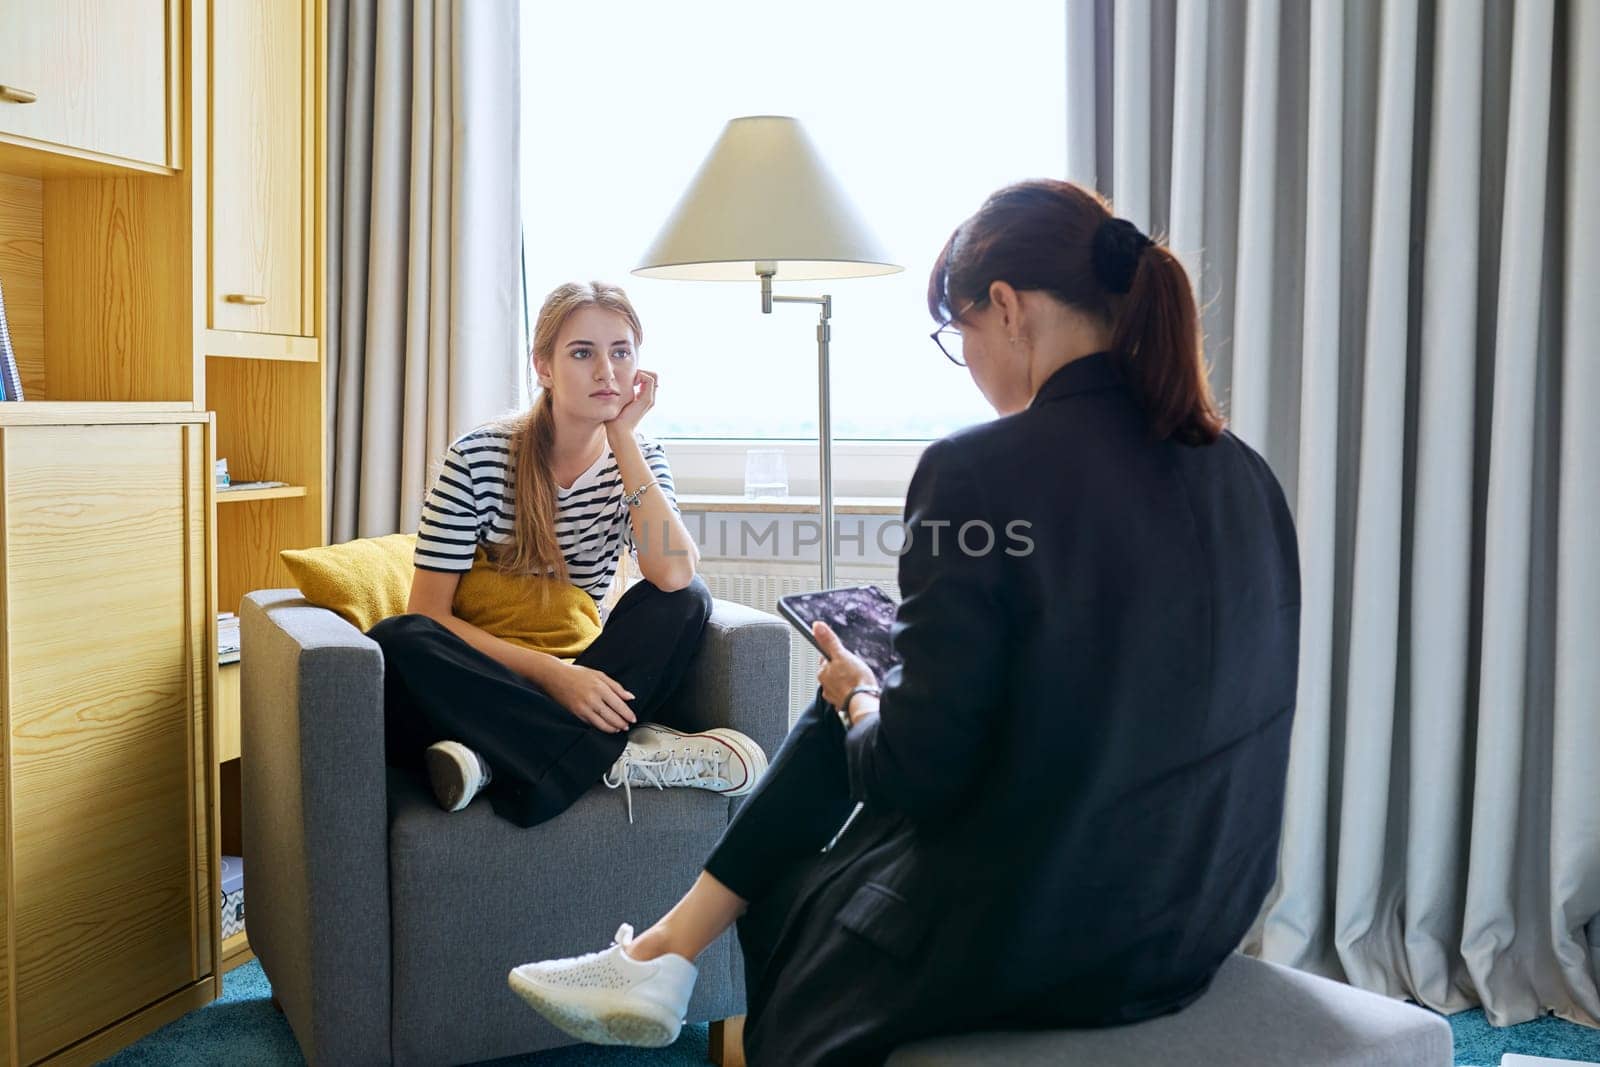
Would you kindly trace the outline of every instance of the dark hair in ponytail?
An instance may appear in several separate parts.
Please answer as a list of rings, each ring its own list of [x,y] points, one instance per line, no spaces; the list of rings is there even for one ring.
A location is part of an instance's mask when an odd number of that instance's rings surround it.
[[[1113,346],[1123,361],[1126,376],[1139,392],[1156,436],[1198,446],[1215,442],[1225,424],[1212,396],[1204,362],[1198,311],[1189,279],[1180,261],[1163,245],[1153,242],[1128,221],[1114,218],[1104,200],[1093,191],[1066,181],[1038,180],[1013,184],[992,194],[979,210],[953,233],[929,275],[928,310],[938,322],[951,321],[970,301],[986,299],[991,283],[1003,280],[1019,291],[1043,290],[1079,312],[1100,319],[1112,329]]]

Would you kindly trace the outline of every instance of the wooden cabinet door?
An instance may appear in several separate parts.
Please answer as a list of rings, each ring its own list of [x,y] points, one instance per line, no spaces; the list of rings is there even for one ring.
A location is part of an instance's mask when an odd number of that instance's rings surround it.
[[[270,3],[246,3],[218,0],[211,5],[210,325],[213,329],[310,336],[306,293],[311,277],[309,224],[312,208],[310,118],[307,113],[312,55],[308,48],[310,0],[274,0]]]
[[[0,431],[0,492],[3,496],[4,653],[11,805],[10,877],[17,1036],[23,1063],[34,1062],[212,974],[215,900],[206,700],[208,532],[205,494],[208,446],[204,423],[7,427]]]
[[[161,166],[169,165],[169,90],[170,4],[176,0],[6,0],[0,3],[0,87],[0,132],[64,147]]]

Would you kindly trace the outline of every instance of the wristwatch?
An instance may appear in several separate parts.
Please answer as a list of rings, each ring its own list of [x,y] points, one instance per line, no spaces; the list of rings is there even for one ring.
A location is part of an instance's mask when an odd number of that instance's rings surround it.
[[[881,697],[881,688],[875,685],[862,685],[854,688],[849,692],[840,706],[836,709],[839,717],[846,731],[852,727],[852,721],[848,710],[853,697],[861,693],[867,693],[877,697]]]

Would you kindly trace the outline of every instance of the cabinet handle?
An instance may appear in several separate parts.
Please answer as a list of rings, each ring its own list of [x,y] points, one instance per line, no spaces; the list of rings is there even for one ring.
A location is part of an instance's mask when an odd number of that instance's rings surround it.
[[[257,306],[267,304],[267,297],[263,295],[240,293],[230,293],[223,296],[224,301],[229,303],[242,305]]]
[[[0,99],[19,104],[27,104],[36,102],[38,94],[15,86],[0,85]]]

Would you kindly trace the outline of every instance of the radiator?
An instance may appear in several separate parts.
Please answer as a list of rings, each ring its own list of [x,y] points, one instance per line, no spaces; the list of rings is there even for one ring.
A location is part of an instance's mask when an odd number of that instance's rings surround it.
[[[778,616],[777,600],[780,596],[818,590],[821,586],[818,564],[788,564],[769,561],[723,561],[702,559],[697,570],[714,597],[742,604]],[[814,696],[820,656],[812,645],[790,626],[791,645],[788,700],[791,726]],[[900,598],[896,567],[859,565],[836,569],[835,582],[841,586],[875,584],[897,602]]]

